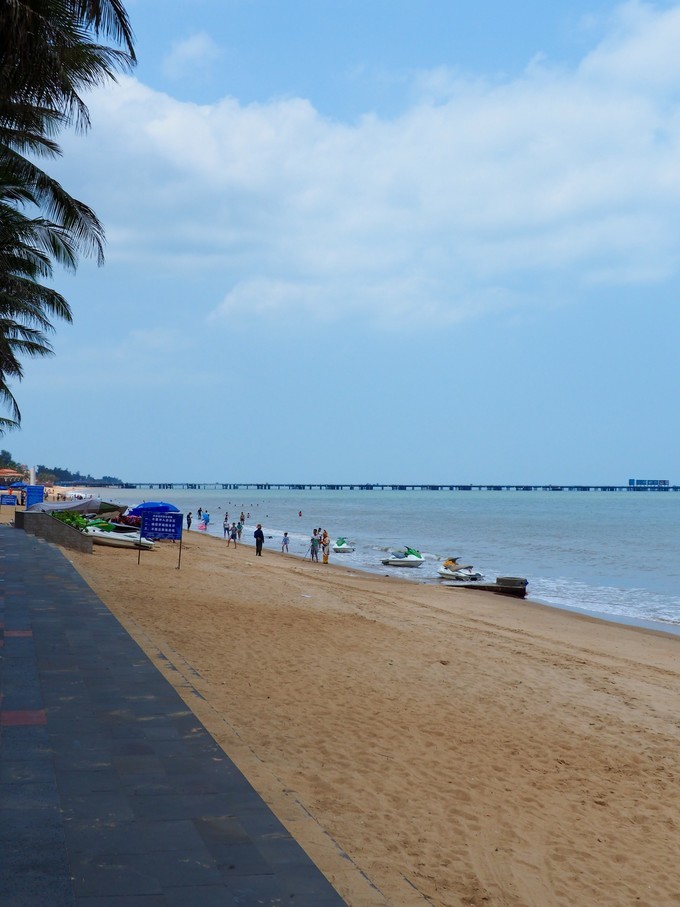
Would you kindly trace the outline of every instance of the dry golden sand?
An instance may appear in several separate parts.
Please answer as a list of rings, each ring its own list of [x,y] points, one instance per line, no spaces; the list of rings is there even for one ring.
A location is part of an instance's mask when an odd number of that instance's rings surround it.
[[[227,548],[223,541],[192,533],[185,537],[181,570],[176,569],[178,546],[166,542],[137,561],[137,552],[96,547],[93,556],[63,552],[159,666],[352,907],[375,905],[599,905],[680,905],[680,705],[679,638],[601,622],[503,597],[356,573],[337,565],[314,564],[267,550],[257,559],[251,547]]]

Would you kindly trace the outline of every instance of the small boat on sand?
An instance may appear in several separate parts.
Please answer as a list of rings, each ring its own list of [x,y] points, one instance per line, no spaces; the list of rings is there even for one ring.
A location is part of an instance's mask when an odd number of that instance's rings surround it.
[[[382,559],[382,564],[386,566],[405,567],[413,568],[422,566],[425,560],[421,553],[417,550],[410,547],[406,547],[393,550],[389,557]]]
[[[89,526],[84,532],[91,537],[93,542],[97,544],[113,547],[150,549],[154,548],[154,543],[151,539],[141,538],[139,532],[129,532],[109,531],[93,526]]]
[[[484,576],[480,573],[471,565],[462,565],[458,563],[459,558],[455,557],[449,557],[437,570],[438,575],[443,579],[458,581],[474,582],[483,580]]]
[[[332,547],[332,550],[336,553],[351,553],[355,551],[355,547],[349,544],[344,537],[338,537]]]
[[[498,577],[494,583],[479,582],[465,583],[453,583],[447,584],[448,588],[457,589],[472,589],[480,591],[486,591],[518,598],[525,598],[527,590],[528,579],[520,577]]]
[[[139,529],[128,524],[108,520],[98,519],[93,519],[88,522],[88,529],[93,528],[100,529],[106,532],[110,532],[130,534],[137,534]]]

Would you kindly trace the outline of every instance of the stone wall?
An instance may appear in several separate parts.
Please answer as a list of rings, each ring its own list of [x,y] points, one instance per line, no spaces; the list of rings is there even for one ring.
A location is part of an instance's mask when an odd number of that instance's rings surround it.
[[[22,529],[28,533],[67,548],[70,548],[92,554],[93,546],[92,539],[70,526],[43,512],[36,512],[16,511],[14,524],[17,529]]]

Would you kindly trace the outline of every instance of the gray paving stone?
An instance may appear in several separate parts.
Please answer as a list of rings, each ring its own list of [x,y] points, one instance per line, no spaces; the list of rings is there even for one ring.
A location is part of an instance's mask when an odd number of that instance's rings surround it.
[[[132,820],[135,815],[129,799],[125,794],[118,790],[112,791],[84,791],[80,795],[62,796],[62,810],[66,821],[98,818],[104,822]]]
[[[73,822],[65,830],[65,837],[70,853],[128,853],[137,854],[152,853],[156,851],[194,851],[202,849],[205,843],[195,826],[190,820],[171,821],[111,822],[105,825],[100,822]]]
[[[101,770],[87,771],[63,771],[59,772],[58,786],[61,796],[65,802],[74,797],[96,793],[118,791],[121,787],[119,777],[113,768],[105,768]]]
[[[58,808],[59,800],[53,779],[45,781],[19,782],[8,782],[0,785],[0,803],[5,811],[10,812],[14,810],[20,811],[31,810],[42,810]]]
[[[218,816],[214,817],[201,817],[193,821],[195,826],[202,839],[212,847],[216,845],[228,845],[248,842],[250,839],[237,818],[233,816]]]
[[[196,900],[193,907],[239,907],[238,902],[227,892],[221,883],[219,886],[204,886],[195,892]],[[171,889],[166,889],[165,896],[165,907],[187,907],[187,890],[182,887]],[[295,907],[295,901],[279,901],[279,907],[283,903]],[[115,905],[105,905],[105,907],[115,907]],[[247,907],[256,907],[252,904]]]
[[[159,879],[146,868],[147,854],[116,854],[102,853],[97,855],[83,854],[76,854],[71,857],[71,870],[76,898],[100,895],[105,892],[109,896],[125,897],[155,894],[159,895],[163,894],[163,888]]]
[[[26,759],[12,761],[0,757],[0,784],[11,782],[17,783],[46,782],[55,783],[55,775],[53,763],[51,757],[47,756],[42,758]]]
[[[273,874],[273,868],[257,847],[250,840],[236,843],[213,843],[209,849],[215,860],[220,871],[225,877],[236,876],[268,875]]]
[[[78,898],[78,907],[170,907],[166,894],[160,895],[124,895],[119,897],[103,896],[86,896]],[[201,900],[194,903],[194,907],[208,907]],[[183,890],[185,900],[182,907],[187,907],[186,900],[186,889]],[[224,907],[224,903],[220,907]]]
[[[18,726],[0,723],[0,906],[7,907],[248,907],[288,904],[292,907],[340,907],[344,903],[170,685],[56,548],[21,532],[0,528],[0,619],[7,628],[31,629],[33,635],[6,638],[0,666],[1,709],[46,713],[46,725]]]
[[[16,876],[10,880],[7,890],[0,886],[0,902],[3,907],[78,907],[70,878],[62,878],[52,873],[48,875],[38,874],[27,871],[21,874],[20,886],[16,884]]]

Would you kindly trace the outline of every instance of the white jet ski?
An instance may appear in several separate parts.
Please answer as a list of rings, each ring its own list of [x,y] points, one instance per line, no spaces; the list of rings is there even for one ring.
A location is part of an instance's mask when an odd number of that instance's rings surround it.
[[[455,557],[449,557],[437,570],[438,575],[443,579],[468,582],[481,581],[485,577],[480,573],[471,565],[462,565],[458,563],[459,558]]]
[[[386,566],[405,567],[420,567],[426,561],[418,550],[408,547],[393,550],[389,557],[382,559],[382,564]]]

